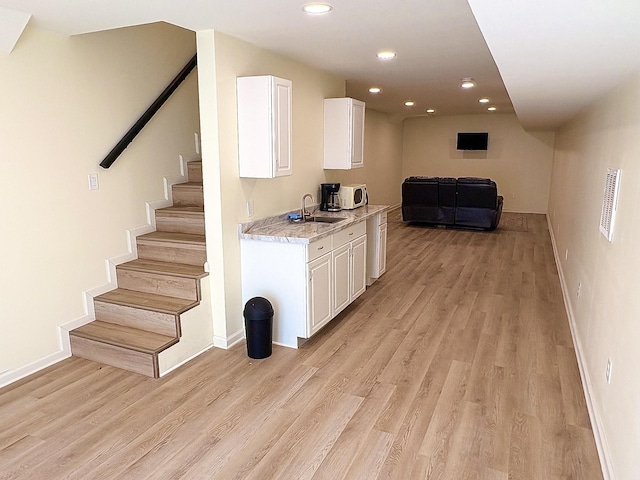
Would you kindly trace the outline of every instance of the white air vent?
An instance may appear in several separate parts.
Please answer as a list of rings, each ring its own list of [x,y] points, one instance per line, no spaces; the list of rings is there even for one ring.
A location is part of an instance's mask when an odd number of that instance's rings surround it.
[[[617,201],[619,185],[620,170],[608,168],[607,172],[601,216],[600,225],[600,232],[610,241],[612,240],[615,216],[617,205]]]

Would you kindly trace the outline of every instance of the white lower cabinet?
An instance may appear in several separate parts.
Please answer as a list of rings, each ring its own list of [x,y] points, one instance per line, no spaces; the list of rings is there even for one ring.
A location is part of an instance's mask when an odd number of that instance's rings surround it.
[[[273,342],[277,344],[297,348],[301,339],[309,338],[318,331],[366,290],[366,222],[362,221],[334,234],[307,245],[303,244],[241,239],[242,298],[244,303],[256,296],[264,297],[272,303],[274,310]]]
[[[337,314],[349,305],[351,299],[350,290],[350,273],[351,251],[351,245],[348,243],[332,251],[333,277],[334,280],[333,285],[333,313]]]
[[[358,237],[354,240],[333,250],[332,253],[334,273],[333,296],[334,304],[333,315],[336,316],[366,290],[366,234]]]
[[[367,256],[367,284],[370,285],[378,279],[386,270],[386,255],[387,233],[387,212],[382,212],[367,220],[367,234],[369,241]]]
[[[321,257],[308,263],[307,271],[308,273],[308,282],[307,297],[308,301],[307,330],[309,336],[315,333],[333,318],[332,305],[332,255],[329,253]]]
[[[387,223],[385,223],[379,227],[378,243],[379,247],[377,252],[378,262],[378,276],[380,276],[386,272],[386,254],[387,232]]]
[[[366,252],[367,254],[366,234],[352,243],[352,257],[351,261],[352,265],[351,284],[351,302],[352,302],[363,293],[365,292],[367,284],[366,283]]]

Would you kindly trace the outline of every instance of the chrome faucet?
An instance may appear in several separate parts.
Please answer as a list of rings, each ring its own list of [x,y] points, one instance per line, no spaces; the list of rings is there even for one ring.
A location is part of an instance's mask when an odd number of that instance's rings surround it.
[[[303,195],[301,203],[301,212],[300,210],[301,217],[304,222],[306,218],[311,216],[311,213],[307,211],[306,210],[305,202],[306,198],[310,198],[313,203],[313,197],[311,194],[307,193]]]

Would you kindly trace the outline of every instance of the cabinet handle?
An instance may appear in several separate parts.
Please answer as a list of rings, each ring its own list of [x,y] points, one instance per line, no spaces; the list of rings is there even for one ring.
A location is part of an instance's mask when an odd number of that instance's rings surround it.
[[[352,232],[348,234],[350,235],[348,236],[353,236],[354,234],[354,232]]]
[[[320,246],[319,248],[318,246],[318,251],[323,249],[324,247],[325,246]]]

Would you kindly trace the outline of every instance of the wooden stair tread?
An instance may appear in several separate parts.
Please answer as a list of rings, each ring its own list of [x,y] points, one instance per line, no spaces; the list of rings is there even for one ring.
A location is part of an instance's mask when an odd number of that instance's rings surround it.
[[[184,188],[197,189],[202,190],[203,188],[203,182],[185,182],[183,183],[174,184],[172,188]]]
[[[167,207],[156,210],[156,213],[178,213],[188,215],[200,215],[204,214],[204,206],[170,206],[172,207]]]
[[[166,349],[177,342],[179,338],[162,335],[147,331],[97,320],[73,330],[70,334],[80,337],[149,354],[155,354]]]
[[[96,297],[94,300],[148,310],[177,315],[182,313],[197,305],[200,302],[192,300],[175,297],[171,297],[149,293],[141,292],[119,288],[117,288]]]
[[[190,244],[195,244],[205,246],[206,242],[204,235],[192,234],[173,232],[166,232],[157,231],[146,234],[137,237],[138,240],[148,240],[160,242],[166,242]]]
[[[202,278],[207,275],[202,265],[200,266],[146,259],[137,259],[118,265],[117,268],[120,269],[129,270],[141,272],[145,272],[161,274],[167,274],[173,276],[193,278]]]

